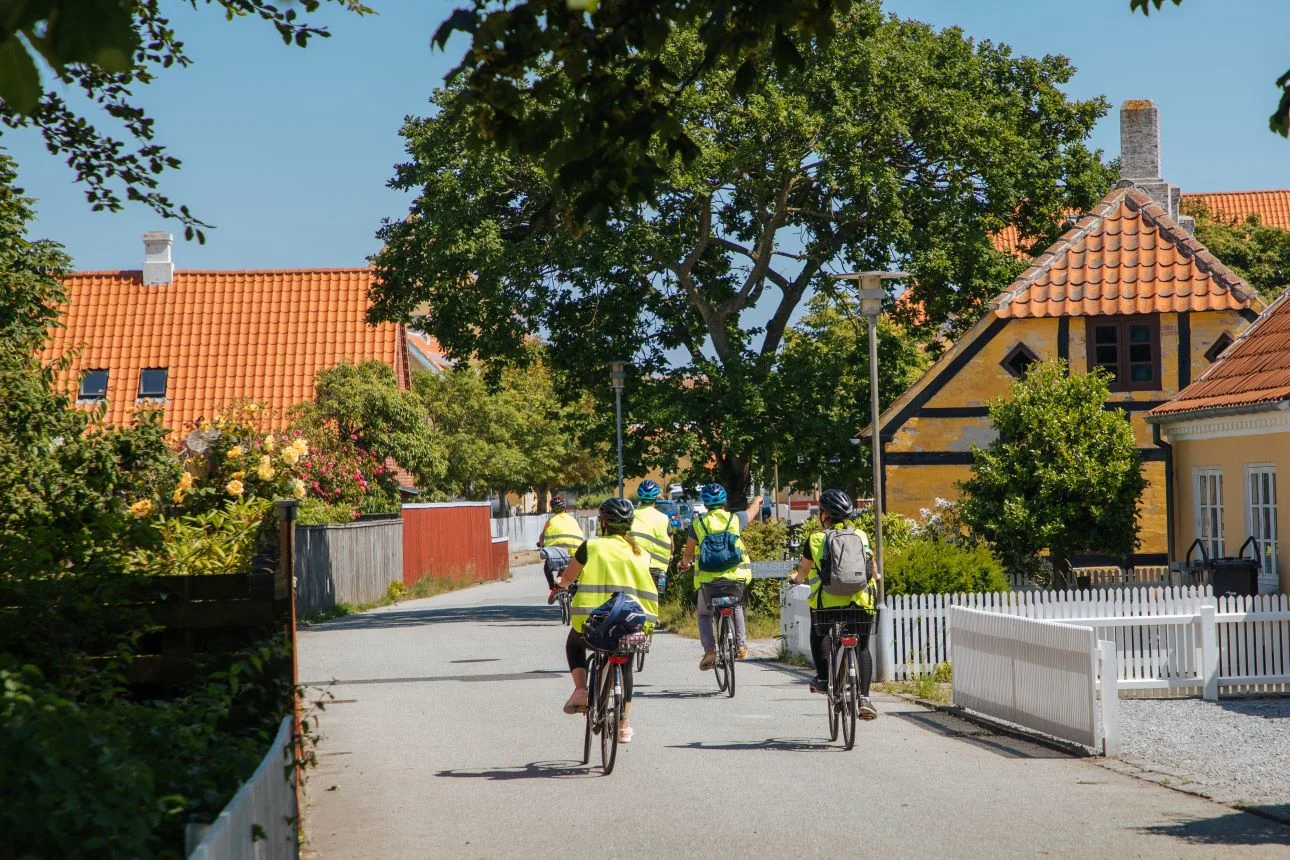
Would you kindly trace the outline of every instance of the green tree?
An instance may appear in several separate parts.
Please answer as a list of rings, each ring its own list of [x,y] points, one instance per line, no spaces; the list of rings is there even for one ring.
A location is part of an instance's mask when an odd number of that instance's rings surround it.
[[[868,496],[872,487],[870,460],[849,442],[870,420],[869,356],[867,321],[860,314],[856,297],[846,292],[816,293],[807,301],[807,313],[787,333],[776,371],[769,381],[768,413],[770,431],[759,437],[765,448],[757,450],[756,461],[764,467],[777,460],[781,482],[813,487],[818,477],[825,485],[858,489]],[[904,327],[884,317],[878,323],[879,408],[885,408],[909,387],[927,368],[931,359]]]
[[[398,167],[393,186],[418,193],[408,217],[389,220],[381,231],[384,248],[375,261],[374,318],[419,320],[455,356],[481,356],[494,365],[524,361],[527,332],[549,331],[555,369],[608,404],[607,367],[610,360],[633,359],[626,404],[634,472],[653,465],[673,473],[680,457],[721,478],[736,495],[748,487],[751,455],[767,424],[766,391],[790,322],[804,299],[840,268],[886,268],[894,263],[916,275],[911,298],[923,306],[927,330],[948,319],[961,329],[1023,264],[993,248],[989,236],[1013,222],[1028,236],[1049,235],[1065,207],[1084,208],[1108,182],[1105,167],[1082,142],[1105,109],[1104,101],[1070,102],[1059,88],[1074,72],[1064,57],[1020,58],[1005,46],[971,42],[960,32],[884,17],[877,2],[863,2],[837,24],[837,34],[808,66],[782,74],[766,59],[756,85],[738,97],[734,72],[716,69],[681,94],[672,116],[701,149],[689,165],[670,159],[655,206],[614,216],[580,234],[548,223],[544,215],[555,192],[538,160],[491,147],[469,152],[460,143],[473,132],[461,113],[474,94],[461,82],[435,95],[436,116],[408,121],[404,129],[411,160]],[[691,32],[674,32],[659,60],[680,69],[703,56],[703,40]],[[552,87],[575,86],[553,71]]]
[[[430,416],[414,391],[400,389],[393,369],[384,362],[369,360],[356,365],[347,361],[320,371],[315,376],[315,399],[293,408],[297,427],[324,445],[331,434],[344,446],[352,443],[382,461],[389,458],[413,474],[421,486],[433,487],[441,481],[447,468],[446,455],[441,441],[431,424]]]
[[[1284,137],[1290,136],[1290,71],[1287,71],[1277,79],[1275,85],[1281,91],[1277,108],[1270,116],[1268,122],[1270,130]],[[1164,4],[1165,0],[1129,0],[1131,11],[1141,11],[1144,15],[1149,15],[1152,8],[1159,10]],[[1177,6],[1181,5],[1182,0],[1172,0],[1173,4]]]
[[[147,205],[164,218],[177,218],[185,227],[185,236],[205,240],[201,228],[209,226],[159,192],[158,175],[181,164],[155,141],[153,120],[135,101],[137,87],[151,83],[163,69],[192,64],[168,18],[161,13],[161,0],[8,0],[0,14],[0,122],[11,128],[33,127],[41,132],[51,153],[65,155],[94,210],[118,211],[124,198]],[[313,13],[325,2],[335,2],[360,15],[370,11],[357,0],[299,0],[299,4],[266,0],[203,0],[204,5],[217,7],[226,19],[257,17],[274,26],[285,43],[305,47],[310,39],[330,34],[300,19],[296,6]],[[67,97],[68,91],[80,91],[110,120],[120,123],[137,148],[100,131]],[[183,0],[196,9],[200,0]]]
[[[529,346],[532,364],[501,370],[493,387],[477,365],[464,361],[442,376],[419,372],[414,379],[414,390],[427,410],[447,450],[447,467],[442,486],[450,493],[476,498],[537,489],[544,510],[546,492],[553,487],[576,485],[604,478],[607,466],[597,447],[586,439],[595,422],[593,404],[584,396],[565,401],[558,393],[541,351]]]
[[[1264,224],[1258,214],[1250,214],[1244,220],[1223,218],[1211,212],[1203,201],[1184,198],[1184,210],[1196,219],[1195,235],[1215,256],[1239,274],[1269,302],[1279,296],[1290,283],[1290,232]]]
[[[1101,552],[1123,556],[1136,549],[1141,494],[1146,484],[1132,428],[1122,412],[1104,409],[1108,393],[1108,376],[1103,372],[1069,374],[1064,360],[1032,364],[1024,378],[1013,382],[1009,396],[990,403],[990,418],[1000,437],[986,448],[973,447],[973,476],[958,486],[964,495],[958,507],[962,521],[991,543],[1010,569],[1028,570],[1030,561],[1047,549],[1057,575],[1067,576],[1072,556],[1080,552]]]

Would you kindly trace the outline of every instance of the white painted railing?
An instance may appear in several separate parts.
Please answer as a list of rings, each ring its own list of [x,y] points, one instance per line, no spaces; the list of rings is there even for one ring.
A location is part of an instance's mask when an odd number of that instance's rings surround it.
[[[189,855],[189,860],[295,860],[298,856],[298,812],[293,749],[293,717],[285,717],[282,722],[276,737],[267,754],[249,780],[243,784]]]

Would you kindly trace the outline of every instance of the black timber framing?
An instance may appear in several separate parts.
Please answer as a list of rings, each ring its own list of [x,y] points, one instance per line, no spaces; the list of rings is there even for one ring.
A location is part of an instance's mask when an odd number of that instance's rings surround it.
[[[965,418],[988,417],[989,408],[985,406],[967,406],[965,407],[925,407],[917,412],[916,417],[925,418]],[[1129,413],[1148,411],[1169,401],[1158,400],[1156,401],[1109,401],[1104,404],[1105,409],[1118,409]]]
[[[1057,342],[1058,358],[1067,362],[1067,372],[1069,375],[1070,370],[1069,363],[1069,317],[1065,316],[1058,317],[1058,327]]]
[[[1178,313],[1178,342],[1177,358],[1178,362],[1178,390],[1184,389],[1191,382],[1191,337],[1190,312],[1185,311]]]
[[[1259,318],[1259,313],[1248,307],[1244,307],[1239,310],[1239,314],[1248,322],[1252,323]]]
[[[974,455],[969,451],[915,451],[913,452],[894,452],[883,454],[884,474],[884,495],[887,482],[885,471],[886,465],[899,466],[945,465],[972,465]],[[1138,452],[1143,462],[1165,462],[1165,451],[1157,448],[1138,448]]]

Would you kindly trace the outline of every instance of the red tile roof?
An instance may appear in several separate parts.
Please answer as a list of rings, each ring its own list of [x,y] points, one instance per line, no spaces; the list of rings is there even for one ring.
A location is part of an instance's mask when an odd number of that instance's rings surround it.
[[[367,268],[266,271],[176,271],[171,284],[143,286],[141,271],[82,272],[64,280],[70,300],[60,329],[55,329],[41,356],[47,363],[84,344],[68,375],[74,381],[84,369],[108,369],[107,419],[115,424],[126,424],[141,403],[136,399],[142,368],[167,368],[165,424],[178,433],[198,418],[211,416],[240,397],[263,402],[274,415],[271,424],[282,427],[285,408],[312,397],[315,373],[343,361],[379,360],[392,365],[403,386],[409,382],[404,326],[394,324],[368,325],[365,318],[372,275]]]
[[[1249,407],[1256,404],[1290,399],[1290,290],[1286,290],[1262,315],[1257,321],[1243,332],[1205,372],[1200,378],[1186,387],[1171,400],[1148,413],[1149,417],[1174,415],[1212,409]]]
[[[1242,220],[1250,214],[1258,214],[1265,225],[1290,231],[1290,189],[1279,190],[1222,192],[1185,193],[1181,195],[1184,204],[1191,202],[1203,204],[1214,214],[1224,218]],[[998,250],[1022,256],[1021,239],[1016,227],[1010,225],[992,237],[992,242]],[[1067,213],[1074,216],[1080,213]]]
[[[1031,267],[989,305],[1002,318],[1077,316],[1227,310],[1263,306],[1254,290],[1213,256],[1198,240],[1177,226],[1165,211],[1142,191],[1128,184],[1115,188],[1055,244],[1033,260]]]
[[[442,373],[451,368],[451,363],[447,358],[441,345],[434,337],[409,329],[406,334],[410,350],[415,351],[414,357],[418,354],[430,365],[429,369]]]

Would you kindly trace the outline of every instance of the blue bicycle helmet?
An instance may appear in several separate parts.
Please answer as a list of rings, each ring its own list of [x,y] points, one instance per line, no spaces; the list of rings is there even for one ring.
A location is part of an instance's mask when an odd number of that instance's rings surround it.
[[[718,483],[710,483],[702,487],[700,491],[700,497],[702,504],[710,509],[718,508],[725,505],[728,497],[726,489]]]
[[[661,492],[661,488],[656,482],[647,479],[641,482],[637,489],[637,493],[638,499],[642,502],[655,502],[660,496]]]

